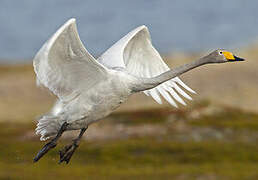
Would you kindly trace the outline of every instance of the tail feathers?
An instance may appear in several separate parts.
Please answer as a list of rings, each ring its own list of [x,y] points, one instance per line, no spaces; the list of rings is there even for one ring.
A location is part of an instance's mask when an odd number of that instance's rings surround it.
[[[37,135],[41,135],[40,141],[44,141],[55,135],[58,131],[60,127],[59,121],[58,117],[53,116],[49,115],[45,115],[41,117],[40,117],[38,121],[37,128],[35,130]]]

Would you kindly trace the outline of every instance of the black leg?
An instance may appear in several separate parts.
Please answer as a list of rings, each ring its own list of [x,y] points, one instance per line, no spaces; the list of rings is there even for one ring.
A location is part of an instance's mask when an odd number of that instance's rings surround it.
[[[60,158],[59,163],[61,163],[65,161],[66,163],[67,164],[68,164],[73,154],[79,145],[81,138],[85,132],[87,130],[88,126],[85,128],[81,129],[79,136],[75,139],[74,139],[72,144],[66,146],[61,150],[59,152]]]
[[[33,160],[35,161],[33,162],[36,162],[47,153],[50,149],[54,148],[57,144],[58,139],[62,136],[63,133],[66,129],[68,125],[68,123],[66,122],[64,123],[63,123],[55,138],[54,138],[41,149],[38,153]]]

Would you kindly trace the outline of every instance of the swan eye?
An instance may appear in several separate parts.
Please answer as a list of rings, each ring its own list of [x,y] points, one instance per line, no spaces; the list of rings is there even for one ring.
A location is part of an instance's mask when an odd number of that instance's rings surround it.
[[[221,51],[218,53],[221,55],[223,55],[223,52]]]

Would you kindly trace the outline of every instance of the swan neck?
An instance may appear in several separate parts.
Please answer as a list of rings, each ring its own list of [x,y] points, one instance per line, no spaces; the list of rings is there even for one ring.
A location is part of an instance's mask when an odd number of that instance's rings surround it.
[[[209,63],[209,59],[208,59],[205,57],[204,57],[190,63],[185,64],[170,70],[159,75],[155,77],[151,78],[141,78],[139,83],[136,88],[135,86],[135,91],[137,91],[137,92],[146,90],[151,89],[163,83],[180,75],[190,70],[203,65]]]

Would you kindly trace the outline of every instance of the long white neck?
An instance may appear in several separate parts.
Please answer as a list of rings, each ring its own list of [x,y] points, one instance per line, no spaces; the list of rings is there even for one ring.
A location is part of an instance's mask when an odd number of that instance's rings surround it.
[[[133,92],[137,92],[146,90],[151,89],[165,82],[182,74],[190,70],[205,64],[209,63],[207,57],[204,57],[200,59],[192,62],[175,68],[161,74],[155,77],[149,78],[139,78],[139,81],[135,84],[134,84],[132,88]]]

